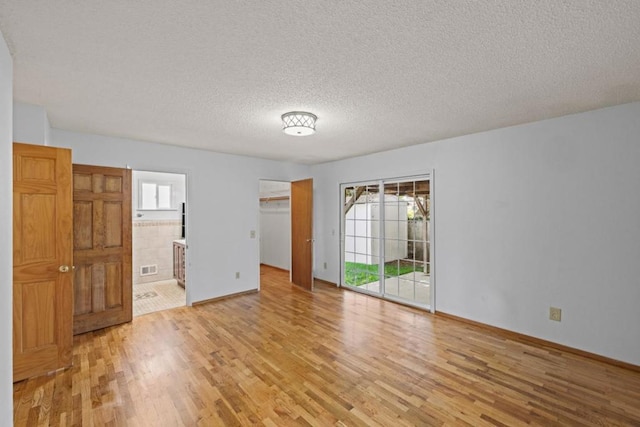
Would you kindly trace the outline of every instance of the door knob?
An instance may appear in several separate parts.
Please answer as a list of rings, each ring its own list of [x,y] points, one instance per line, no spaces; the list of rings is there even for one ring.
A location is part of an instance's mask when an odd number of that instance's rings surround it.
[[[60,272],[65,273],[69,271],[69,266],[65,265],[61,265],[60,267],[59,265],[59,270]]]

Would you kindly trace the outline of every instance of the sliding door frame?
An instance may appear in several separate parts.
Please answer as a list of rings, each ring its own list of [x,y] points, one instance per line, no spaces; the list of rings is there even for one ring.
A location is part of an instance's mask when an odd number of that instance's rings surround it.
[[[423,174],[399,177],[393,177],[371,180],[353,181],[339,184],[339,212],[340,222],[339,227],[340,237],[339,241],[340,261],[340,279],[337,285],[358,292],[426,310],[435,313],[436,300],[435,296],[436,290],[435,247],[435,234],[434,169]],[[384,185],[388,183],[401,183],[411,181],[420,181],[429,180],[429,219],[424,223],[429,225],[429,238],[428,242],[429,252],[429,306],[413,303],[409,300],[395,297],[386,293],[384,268],[385,262],[385,216]],[[379,242],[378,252],[374,255],[379,258],[378,274],[380,287],[378,292],[351,286],[345,284],[345,264],[346,214],[344,210],[345,202],[345,188],[365,185],[379,185],[379,234],[378,238]],[[423,250],[427,249],[426,245]]]

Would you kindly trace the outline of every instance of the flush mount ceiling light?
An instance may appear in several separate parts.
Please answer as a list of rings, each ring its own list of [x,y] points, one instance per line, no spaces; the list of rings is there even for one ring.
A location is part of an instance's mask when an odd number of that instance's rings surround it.
[[[315,123],[317,118],[313,113],[295,111],[286,113],[281,116],[283,124],[283,130],[287,135],[300,136],[306,136],[315,133]]]

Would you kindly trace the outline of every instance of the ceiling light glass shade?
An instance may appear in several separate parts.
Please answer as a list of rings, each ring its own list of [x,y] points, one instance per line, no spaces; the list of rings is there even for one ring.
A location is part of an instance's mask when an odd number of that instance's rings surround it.
[[[300,136],[306,136],[315,133],[315,124],[317,117],[313,114],[306,112],[289,112],[282,115],[281,117],[283,124],[283,130],[287,135]]]

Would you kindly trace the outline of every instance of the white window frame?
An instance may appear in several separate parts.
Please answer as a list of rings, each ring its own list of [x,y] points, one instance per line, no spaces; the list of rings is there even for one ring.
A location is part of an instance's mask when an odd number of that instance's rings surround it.
[[[138,210],[143,211],[174,211],[178,209],[175,206],[175,199],[174,195],[173,186],[171,183],[161,182],[145,180],[140,182],[138,190]],[[155,207],[145,207],[144,204],[144,189],[143,191],[145,185],[155,185],[155,194],[154,199],[155,203]],[[169,191],[169,207],[159,206],[160,194],[160,187],[168,187]]]

